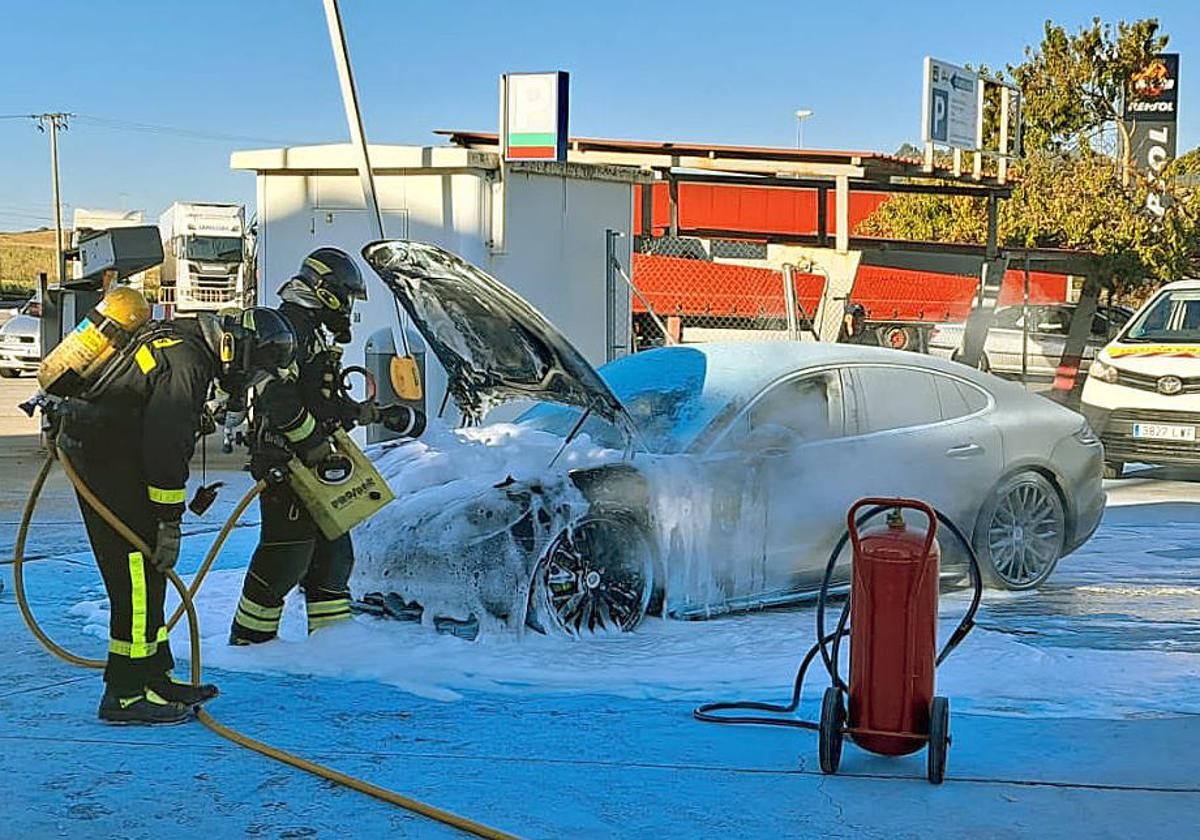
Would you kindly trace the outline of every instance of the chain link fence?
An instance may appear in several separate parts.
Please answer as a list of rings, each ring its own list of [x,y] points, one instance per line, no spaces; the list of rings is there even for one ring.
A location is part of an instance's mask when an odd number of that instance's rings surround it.
[[[631,269],[626,278],[632,287],[632,326],[634,351],[667,344],[738,340],[799,340],[813,337],[812,319],[824,288],[824,276],[766,267],[767,244],[747,241],[661,236],[635,238]]]

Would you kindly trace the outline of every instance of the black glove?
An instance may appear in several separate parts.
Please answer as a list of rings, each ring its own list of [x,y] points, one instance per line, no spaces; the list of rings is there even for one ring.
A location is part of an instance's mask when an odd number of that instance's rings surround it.
[[[315,467],[337,451],[329,438],[319,437],[303,448],[297,450],[296,454],[307,467]]]
[[[152,561],[152,565],[160,572],[164,573],[174,568],[179,558],[181,543],[181,523],[177,520],[165,520],[159,522]]]
[[[357,404],[357,415],[354,421],[360,426],[366,426],[380,422],[382,412],[377,403],[372,399]]]
[[[253,477],[257,480],[271,480],[275,478],[276,471],[284,468],[291,459],[292,455],[289,451],[280,447],[263,444],[255,446],[251,454],[249,469]]]
[[[419,437],[423,432],[426,426],[426,417],[424,412],[403,404],[393,404],[379,410],[380,420],[387,429],[402,436],[413,438]]]

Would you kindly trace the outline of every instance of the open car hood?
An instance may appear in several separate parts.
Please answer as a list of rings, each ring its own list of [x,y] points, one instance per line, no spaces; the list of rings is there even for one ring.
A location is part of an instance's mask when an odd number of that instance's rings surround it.
[[[632,423],[621,403],[581,353],[535,308],[496,279],[454,254],[433,245],[405,240],[386,240],[368,244],[362,251],[364,258],[400,302],[448,374],[448,389],[467,422],[478,423],[492,407],[514,399],[532,399],[579,407],[632,429]]]

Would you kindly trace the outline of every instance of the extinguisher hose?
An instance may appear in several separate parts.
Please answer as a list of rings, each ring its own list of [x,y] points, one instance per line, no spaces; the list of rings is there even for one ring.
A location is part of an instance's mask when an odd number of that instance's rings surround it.
[[[834,631],[826,632],[825,613],[835,566],[849,539],[850,533],[848,528],[836,544],[827,563],[817,601],[816,629],[817,639],[802,660],[795,677],[791,700],[786,704],[771,704],[758,701],[728,701],[703,704],[693,711],[694,718],[704,723],[767,725],[819,730],[819,723],[793,716],[800,706],[804,682],[809,668],[818,652],[833,685],[849,691],[839,672],[839,659],[841,640],[849,635],[849,598],[844,601]],[[966,552],[973,591],[971,601],[965,614],[944,645],[936,660],[938,667],[957,648],[975,626],[974,619],[981,601],[983,584],[978,557],[970,541],[961,530],[948,516],[935,509],[938,522],[947,527]],[[881,513],[890,510],[891,506],[882,505],[873,507],[855,518],[855,527],[860,528]],[[716,714],[733,710],[764,712],[774,716]]]

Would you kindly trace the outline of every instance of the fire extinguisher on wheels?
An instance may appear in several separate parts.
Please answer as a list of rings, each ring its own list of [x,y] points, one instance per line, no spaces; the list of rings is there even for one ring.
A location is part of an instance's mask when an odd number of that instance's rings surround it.
[[[820,767],[825,774],[837,773],[847,735],[863,750],[898,757],[927,747],[927,777],[934,785],[943,782],[951,736],[949,699],[934,694],[936,669],[970,632],[982,597],[982,577],[977,557],[969,539],[953,521],[924,502],[904,498],[870,497],[858,500],[847,513],[847,528],[829,556],[816,604],[816,640],[803,659],[794,680],[791,702],[785,705],[748,701],[707,703],[694,710],[695,719],[712,723],[769,725],[817,730]],[[939,524],[948,530],[968,557],[973,596],[967,611],[939,653],[937,649],[940,548],[937,539]],[[797,717],[807,670],[819,654],[831,682],[823,695],[819,722]],[[843,604],[833,631],[826,629],[826,614],[835,566],[848,541],[853,548],[850,596]],[[841,677],[841,642],[850,638],[850,683]],[[917,511],[925,518],[924,528],[909,526],[903,511]],[[886,523],[866,531],[863,527],[886,512]],[[768,714],[728,715],[734,709]]]
[[[847,687],[834,668],[832,684],[824,694],[819,727],[819,754],[821,770],[830,775],[839,769],[844,736],[849,735],[860,748],[883,755],[906,755],[928,745],[927,775],[930,783],[942,783],[950,740],[948,699],[934,695],[940,561],[936,512],[925,503],[909,499],[865,498],[855,503],[846,516],[853,553],[850,601],[850,681]],[[885,524],[860,534],[856,519],[859,510],[872,504],[890,509]],[[910,527],[902,515],[905,510],[919,511],[926,520],[924,529]]]

